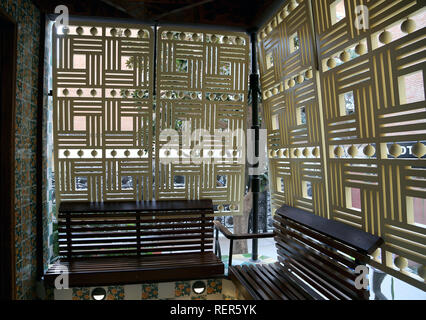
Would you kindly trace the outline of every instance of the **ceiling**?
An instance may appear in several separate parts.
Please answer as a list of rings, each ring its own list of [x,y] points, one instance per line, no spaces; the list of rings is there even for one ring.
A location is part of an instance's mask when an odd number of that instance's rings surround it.
[[[284,2],[284,0],[96,0],[92,1],[86,0],[62,0],[58,1],[52,0],[34,0],[35,4],[46,13],[54,13],[54,9],[58,4],[68,5],[70,15],[89,16],[94,16],[137,19],[147,23],[196,25],[207,25],[227,27],[231,29],[250,30],[256,28],[276,7]]]

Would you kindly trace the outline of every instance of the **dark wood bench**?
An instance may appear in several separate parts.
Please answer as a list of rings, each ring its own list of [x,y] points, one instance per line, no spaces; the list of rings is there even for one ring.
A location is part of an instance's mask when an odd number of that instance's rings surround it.
[[[239,289],[245,298],[259,300],[321,300],[326,299],[335,300],[349,300],[368,299],[369,295],[368,289],[357,289],[355,285],[355,279],[360,275],[354,271],[358,265],[366,265],[370,259],[369,255],[375,251],[384,241],[380,238],[340,222],[323,218],[303,210],[283,205],[276,213],[274,217],[274,229],[278,258],[278,262],[273,264],[233,266],[229,266],[228,273],[229,277]]]
[[[48,269],[44,276],[45,283],[52,286],[60,272],[58,265],[67,266],[69,274],[69,287],[168,281],[223,277],[224,273],[224,266],[220,259],[213,253],[213,206],[211,200],[188,201],[173,201],[114,202],[100,203],[76,202],[62,202],[59,207],[58,220],[60,260]]]

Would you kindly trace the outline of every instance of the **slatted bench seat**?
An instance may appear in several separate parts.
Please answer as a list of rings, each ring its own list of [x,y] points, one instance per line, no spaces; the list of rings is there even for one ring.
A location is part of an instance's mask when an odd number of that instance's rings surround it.
[[[69,287],[168,281],[223,277],[224,273],[224,266],[220,259],[213,253],[213,206],[211,200],[202,200],[196,201],[180,200],[175,201],[113,202],[104,203],[62,202],[58,211],[59,248],[60,260],[48,269],[44,276],[45,284],[52,285],[61,271],[57,265],[67,266],[69,274]]]
[[[370,292],[366,289],[357,289],[355,285],[355,279],[360,275],[354,271],[358,265],[366,265],[369,261],[369,255],[375,251],[383,242],[381,238],[370,234],[343,223],[323,218],[303,210],[283,205],[276,213],[274,217],[274,228],[278,259],[278,263],[267,265],[229,266],[228,276],[239,289],[245,298],[259,300],[321,300],[325,299],[334,300],[357,300],[368,299]]]

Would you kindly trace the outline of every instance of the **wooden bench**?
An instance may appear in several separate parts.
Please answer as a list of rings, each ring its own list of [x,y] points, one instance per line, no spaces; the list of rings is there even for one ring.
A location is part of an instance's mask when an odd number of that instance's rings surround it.
[[[303,210],[283,205],[276,213],[274,217],[274,229],[278,258],[279,262],[272,264],[241,266],[229,266],[228,275],[241,292],[245,298],[260,300],[321,300],[325,299],[336,300],[368,299],[370,292],[366,289],[357,289],[355,285],[355,279],[360,275],[354,271],[358,265],[366,265],[369,261],[369,254],[373,253],[384,241],[380,238],[340,222],[326,219]]]
[[[60,272],[58,265],[67,266],[69,274],[69,286],[88,286],[199,279],[205,278],[224,277],[224,266],[220,259],[213,253],[213,206],[211,200],[188,201],[177,201],[112,202],[102,203],[74,202],[61,202],[58,215],[59,247],[60,260],[48,269],[44,276],[45,283],[52,286]]]

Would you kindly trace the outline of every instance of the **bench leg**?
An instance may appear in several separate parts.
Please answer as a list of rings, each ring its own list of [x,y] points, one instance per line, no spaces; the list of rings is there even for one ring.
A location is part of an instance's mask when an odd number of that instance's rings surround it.
[[[219,259],[222,259],[220,243],[219,242],[219,231],[217,228],[215,231],[215,255],[219,257]]]

